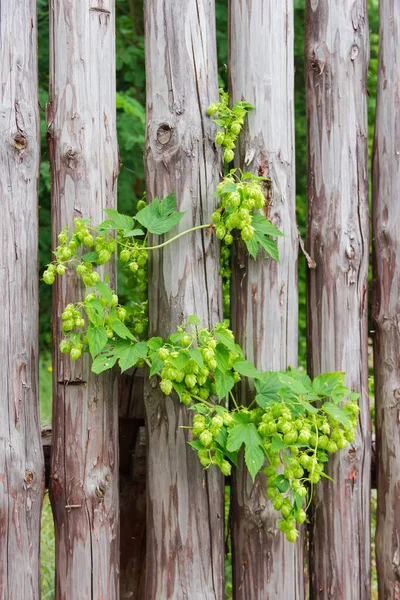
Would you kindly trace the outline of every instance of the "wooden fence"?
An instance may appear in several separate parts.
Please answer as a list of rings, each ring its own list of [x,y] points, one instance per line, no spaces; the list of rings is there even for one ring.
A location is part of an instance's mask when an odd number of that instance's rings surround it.
[[[345,370],[348,385],[360,393],[360,420],[355,443],[331,460],[328,472],[336,482],[324,481],[314,495],[310,520],[295,545],[283,540],[261,476],[253,484],[242,463],[231,482],[230,538],[232,546],[233,596],[234,600],[303,599],[365,600],[371,597],[370,493],[372,448],[368,386],[368,283],[369,235],[366,82],[368,63],[367,0],[306,0],[306,60],[308,172],[307,250],[317,265],[308,274],[308,364],[311,375],[330,370]],[[53,306],[53,417],[49,484],[56,534],[56,599],[221,600],[224,596],[224,480],[216,470],[203,471],[187,441],[188,412],[138,374],[93,376],[87,358],[72,363],[58,352],[61,308],[82,291],[73,276],[55,287]],[[0,246],[0,333],[0,600],[40,599],[39,547],[40,515],[44,486],[44,466],[38,412],[38,299],[37,284],[39,141],[36,0],[0,0]],[[248,357],[262,370],[278,370],[297,363],[298,300],[297,283],[298,234],[295,215],[293,13],[292,0],[229,0],[229,80],[232,102],[244,98],[254,105],[236,155],[236,165],[272,179],[267,216],[286,234],[279,242],[280,264],[265,257],[255,263],[236,251],[232,265],[231,324]],[[174,188],[179,209],[187,212],[179,228],[206,223],[216,202],[212,194],[222,169],[222,156],[214,144],[215,126],[206,116],[206,107],[218,97],[214,0],[145,0],[147,114],[145,160],[147,197],[164,196]],[[400,384],[400,211],[396,197],[400,188],[400,3],[380,0],[380,56],[373,166],[372,216],[374,366],[375,370],[378,510],[376,535],[379,599],[400,599],[400,439],[399,416]],[[46,111],[52,185],[53,237],[76,216],[101,221],[103,208],[116,206],[118,159],[116,134],[114,0],[50,0],[50,101]],[[149,271],[149,333],[166,336],[189,314],[196,313],[209,326],[223,318],[218,246],[215,240],[198,232],[153,255]]]

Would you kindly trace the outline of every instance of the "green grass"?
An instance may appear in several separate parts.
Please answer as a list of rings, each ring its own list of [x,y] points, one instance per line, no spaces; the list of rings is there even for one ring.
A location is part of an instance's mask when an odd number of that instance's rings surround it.
[[[39,358],[39,388],[40,410],[40,421],[42,425],[51,423],[52,397],[52,378],[51,355],[48,353],[42,353]]]
[[[41,528],[41,578],[42,600],[54,600],[55,555],[54,526],[52,512],[47,491],[43,502]],[[40,420],[42,425],[51,423],[52,397],[52,383],[51,360],[50,354],[42,354],[39,359],[39,388],[40,410]]]
[[[48,493],[46,493],[44,499],[42,512],[41,533],[41,584],[42,600],[54,600],[55,554],[54,527],[52,513]]]

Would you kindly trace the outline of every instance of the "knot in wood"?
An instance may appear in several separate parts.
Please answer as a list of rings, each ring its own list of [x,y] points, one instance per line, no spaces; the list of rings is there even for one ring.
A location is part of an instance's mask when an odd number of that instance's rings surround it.
[[[27,140],[25,136],[21,134],[16,134],[14,137],[14,147],[18,150],[22,150],[26,148],[27,146]]]
[[[400,400],[400,388],[398,388],[394,390],[393,395],[396,401],[399,402]]]
[[[32,471],[28,470],[27,470],[25,474],[24,480],[27,485],[31,485],[32,484],[34,479],[34,475]]]
[[[75,159],[77,155],[77,151],[71,147],[69,147],[66,152],[66,155],[65,155],[68,161],[71,161]]]
[[[350,244],[348,244],[346,248],[346,255],[349,260],[351,260],[355,258],[355,248]]]
[[[107,483],[104,481],[100,481],[96,487],[95,491],[95,495],[99,498],[103,498],[106,492],[107,488]]]
[[[167,123],[163,123],[159,125],[157,132],[157,140],[161,145],[165,145],[169,143],[172,137],[173,128],[168,124]]]
[[[351,49],[350,56],[351,60],[354,61],[357,57],[359,53],[359,48],[357,44],[354,44]]]

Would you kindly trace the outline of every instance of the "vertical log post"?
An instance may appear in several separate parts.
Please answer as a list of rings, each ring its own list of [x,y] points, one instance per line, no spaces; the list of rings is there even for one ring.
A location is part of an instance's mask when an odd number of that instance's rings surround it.
[[[24,598],[40,600],[40,568],[39,559],[40,519],[44,484],[38,398],[38,287],[37,283],[38,223],[37,191],[39,170],[39,129],[37,73],[37,27],[36,2],[32,0],[11,2],[0,0],[0,195],[1,207],[0,230],[0,292],[1,300],[0,323],[0,595],[2,599],[17,600]]]
[[[148,198],[163,197],[175,190],[178,209],[187,213],[171,236],[180,231],[209,221],[215,204],[212,196],[218,182],[220,157],[213,142],[216,127],[206,115],[207,106],[218,99],[214,0],[178,0],[166,3],[161,0],[145,0],[145,15],[147,106],[146,176]],[[145,384],[145,404],[148,440],[147,485],[148,512],[147,535],[147,600],[162,599],[219,600],[223,598],[224,528],[223,479],[215,469],[203,470],[194,451],[187,444],[188,432],[180,427],[191,424],[190,414],[185,407],[180,406],[177,398],[163,396],[155,379]],[[166,337],[190,314],[197,314],[206,327],[222,319],[222,308],[216,239],[202,232],[195,232],[150,255],[149,296],[150,334]]]
[[[310,530],[310,583],[312,598],[345,598],[349,600],[370,599],[370,461],[371,443],[368,386],[367,330],[367,288],[369,241],[368,208],[366,82],[368,58],[368,37],[367,4],[366,0],[346,1],[307,0],[306,33],[306,65],[308,140],[308,204],[307,227],[308,251],[316,263],[316,269],[309,272],[308,301],[308,364],[312,377],[326,371],[346,371],[346,385],[360,393],[360,419],[355,443],[331,458],[326,471],[335,482],[323,481],[314,489],[313,515]]]
[[[400,76],[400,5],[389,0],[380,0],[380,29],[379,66],[373,172],[373,247],[374,261],[373,312],[376,420],[378,509],[377,514],[376,547],[379,599],[400,599],[400,515],[399,511],[400,479],[399,455],[400,451],[399,407],[400,395],[400,331],[399,327],[400,305],[399,291],[400,287],[400,209],[398,196],[400,187],[400,102],[399,98]]]
[[[91,373],[88,355],[72,364],[69,355],[60,355],[58,348],[62,334],[60,326],[61,312],[67,303],[81,299],[83,295],[82,284],[71,274],[56,281],[53,309],[53,428],[50,490],[55,523],[56,543],[56,599],[78,598],[82,600],[115,599],[119,597],[118,410],[116,388],[113,374],[107,373],[98,376]],[[53,191],[53,238],[55,245],[59,231],[67,224],[72,226],[74,217],[89,218],[96,224],[104,219],[103,208],[115,208],[118,166],[115,120],[115,59],[114,0],[52,0],[50,4],[50,103],[48,107],[48,131]]]
[[[259,370],[284,370],[290,365],[296,366],[298,347],[297,232],[295,210],[294,119],[293,2],[277,0],[232,0],[230,7],[230,85],[233,103],[244,99],[255,105],[255,110],[250,112],[237,155],[238,167],[272,180],[264,188],[268,198],[267,215],[286,235],[279,242],[280,264],[263,254],[255,261],[248,255],[243,244],[239,241],[233,261],[233,274],[231,300],[232,327],[249,360],[253,361]],[[259,476],[253,484],[243,463],[242,468],[234,471],[232,479],[232,538],[234,599],[239,600],[261,599],[271,597],[294,600],[304,598],[303,571],[303,546],[300,539],[296,545],[289,543],[278,529],[278,515],[267,496],[265,476]],[[249,396],[247,386],[243,384],[240,392],[242,403]]]

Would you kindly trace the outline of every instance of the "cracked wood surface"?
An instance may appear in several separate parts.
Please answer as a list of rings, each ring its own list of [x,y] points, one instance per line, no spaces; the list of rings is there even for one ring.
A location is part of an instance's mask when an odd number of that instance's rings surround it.
[[[400,4],[391,0],[380,0],[380,38],[376,122],[373,167],[373,245],[374,267],[373,312],[376,421],[378,506],[377,511],[376,548],[379,600],[400,600],[400,512],[399,507],[400,485],[400,467],[399,463],[400,447],[400,358],[399,354],[400,344],[400,207],[399,203],[400,171]]]
[[[218,182],[221,160],[214,143],[215,126],[206,115],[207,106],[218,98],[215,34],[215,10],[213,0],[176,0],[170,3],[159,0],[145,0],[146,75],[147,85],[147,134],[145,160],[148,200],[164,196],[175,190],[178,209],[187,213],[179,225],[169,236],[201,223],[208,223],[216,202],[212,195]],[[188,431],[181,428],[191,423],[190,413],[174,398],[164,397],[155,380],[145,384],[145,401],[148,451],[147,472],[147,599],[221,600],[223,596],[224,543],[223,477],[215,469],[203,470],[195,452],[187,445]],[[216,240],[203,231],[187,235],[159,251],[150,253],[149,290],[149,311],[150,335],[168,336],[189,314],[197,314],[206,328],[222,318],[221,288]]]
[[[326,470],[335,482],[324,480],[314,490],[313,510],[310,528],[310,576],[311,598],[362,600],[370,598],[370,458],[371,437],[369,408],[367,340],[369,226],[368,205],[366,84],[368,48],[367,2],[363,0],[339,1],[308,0],[306,12],[306,65],[308,152],[308,189],[307,250],[316,263],[316,269],[308,271],[308,364],[312,377],[326,371],[346,371],[346,385],[361,394],[359,403],[361,411],[355,443],[331,458]]]
[[[40,153],[37,76],[37,35],[36,2],[32,0],[16,3],[0,0],[0,194],[1,208],[0,233],[0,295],[1,299],[0,322],[1,337],[0,346],[0,600],[40,599],[39,537],[44,476],[40,431],[38,397],[38,287],[37,283],[38,213],[37,191]]]
[[[232,94],[232,103],[244,99],[255,105],[255,110],[249,113],[237,154],[237,163],[242,169],[271,179],[271,183],[265,185],[265,193],[268,199],[266,214],[286,235],[279,239],[280,263],[275,262],[262,251],[255,262],[245,251],[241,242],[237,245],[233,261],[233,274],[231,300],[232,327],[247,357],[261,370],[282,370],[297,363],[298,315],[297,262],[298,243],[295,210],[294,128],[293,2],[278,0],[233,0],[230,4],[230,87]],[[303,571],[303,546],[300,540],[296,545],[288,543],[278,528],[279,515],[267,497],[265,476],[258,476],[254,484],[243,464],[232,474],[232,509],[231,513],[234,598],[238,600],[260,600],[278,598],[285,600],[304,598]],[[249,388],[244,384],[239,391],[243,404],[249,394]]]
[[[82,299],[84,289],[72,273],[56,280],[53,307],[53,426],[50,492],[55,521],[56,543],[56,599],[116,600],[119,596],[118,408],[116,389],[113,373],[106,373],[98,376],[91,373],[88,356],[73,363],[68,355],[60,355],[58,348],[62,334],[60,326],[61,313],[66,303]],[[96,2],[87,0],[51,0],[50,5],[50,103],[47,109],[48,135],[53,191],[53,245],[65,224],[72,226],[74,217],[90,218],[95,225],[104,219],[103,208],[115,208],[118,167],[115,120],[115,62],[114,1],[110,0]],[[115,276],[111,271],[111,285]]]

